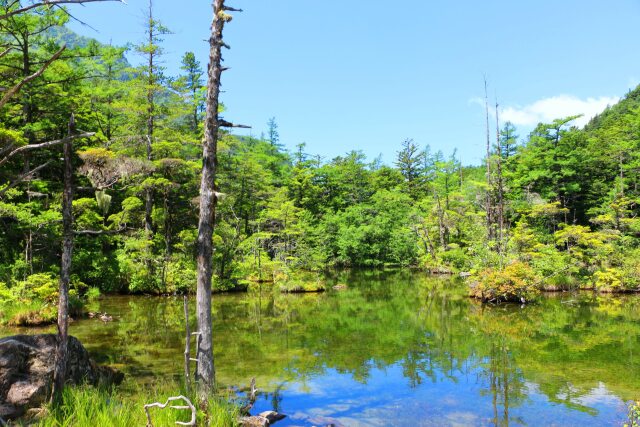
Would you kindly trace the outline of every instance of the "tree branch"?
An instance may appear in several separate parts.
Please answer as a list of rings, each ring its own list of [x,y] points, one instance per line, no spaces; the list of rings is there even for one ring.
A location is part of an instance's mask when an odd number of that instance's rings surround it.
[[[0,198],[10,189],[14,187],[26,179],[47,166],[52,162],[47,160],[47,162],[19,176],[12,182],[6,187],[0,190]]]
[[[227,121],[223,119],[218,119],[218,123],[220,127],[233,128],[240,128],[251,129],[251,126],[239,124],[235,124]]]
[[[9,47],[1,53],[0,54],[0,58],[1,58],[5,56],[14,49],[12,48],[14,47]]]
[[[59,145],[71,140],[72,141],[78,139],[87,138],[96,134],[93,132],[86,132],[74,135],[70,135],[62,139],[50,141],[38,144],[32,144],[23,146],[16,149],[11,152],[6,156],[0,160],[0,167],[4,164],[11,158],[20,153],[49,147]]]
[[[75,230],[74,233],[76,235],[83,236],[81,235],[89,236],[112,235],[119,234],[131,228],[123,227],[120,228],[115,230]]]
[[[29,11],[29,10],[43,6],[47,6],[49,7],[58,5],[69,4],[81,4],[95,2],[116,1],[127,4],[124,0],[51,0],[47,1],[40,1],[27,6],[22,7],[6,13],[1,15],[0,16],[0,20],[6,19],[15,15]]]
[[[14,95],[18,93],[23,86],[27,83],[41,76],[44,72],[54,61],[58,59],[65,50],[67,45],[64,45],[46,62],[43,65],[38,71],[31,75],[26,77],[20,82],[12,88],[7,91],[4,95],[0,101],[0,108],[2,108]]]

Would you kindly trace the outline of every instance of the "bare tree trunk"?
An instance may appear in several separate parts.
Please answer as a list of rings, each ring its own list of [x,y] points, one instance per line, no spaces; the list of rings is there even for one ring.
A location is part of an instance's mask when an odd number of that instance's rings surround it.
[[[203,165],[200,192],[200,207],[198,229],[197,252],[197,278],[196,311],[198,332],[197,363],[196,379],[198,386],[198,392],[201,398],[205,398],[215,388],[215,374],[213,350],[211,300],[213,237],[215,214],[217,199],[215,181],[218,161],[217,156],[217,148],[218,136],[221,123],[218,112],[222,69],[221,64],[222,60],[221,49],[225,44],[222,37],[224,26],[232,18],[224,12],[233,9],[226,8],[223,0],[214,0],[212,4],[213,10],[213,20],[211,28],[210,45],[210,54],[208,70],[207,98],[203,153]]]
[[[484,82],[485,92],[486,127],[486,178],[487,182],[486,201],[486,223],[488,235],[488,239],[491,240],[494,238],[493,221],[493,210],[491,192],[492,185],[491,178],[490,132],[489,123],[489,109],[488,100],[487,81],[485,76]]]
[[[155,86],[156,80],[154,66],[155,53],[153,47],[155,34],[154,33],[155,25],[153,19],[153,5],[152,0],[149,0],[148,13],[149,50],[148,54],[147,97],[147,126],[146,149],[146,156],[148,161],[152,161],[152,147],[154,132],[155,120]],[[152,212],[154,199],[153,196],[153,189],[147,188],[145,191],[145,228],[148,238],[152,240],[153,232]]]
[[[439,235],[441,247],[443,252],[446,252],[446,228],[444,218],[444,213],[442,209],[440,198],[437,193],[436,194],[434,190],[434,194],[437,205],[438,223]]]
[[[62,206],[63,226],[63,241],[61,265],[61,274],[59,288],[58,321],[57,319],[58,335],[54,372],[54,377],[52,395],[52,401],[60,401],[64,387],[68,356],[69,290],[73,245],[73,214],[72,209],[73,195],[72,191],[73,185],[73,175],[71,156],[72,158],[72,139],[68,138],[63,145],[64,163],[64,185]],[[69,136],[75,132],[75,120],[73,114],[70,119],[68,130]]]
[[[496,100],[496,108],[495,112],[496,116],[496,147],[498,151],[497,160],[497,198],[498,196],[497,205],[498,241],[498,250],[501,255],[503,254],[504,234],[504,185],[502,171],[502,157],[500,151],[500,138],[499,115],[499,105]]]

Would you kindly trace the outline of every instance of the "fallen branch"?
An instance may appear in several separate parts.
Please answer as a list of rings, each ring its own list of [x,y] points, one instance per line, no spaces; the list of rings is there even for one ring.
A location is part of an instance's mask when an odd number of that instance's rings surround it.
[[[153,427],[151,416],[149,410],[151,408],[156,407],[160,409],[164,409],[168,407],[168,405],[170,409],[183,410],[191,409],[191,420],[188,422],[184,422],[176,421],[174,424],[184,426],[196,426],[196,416],[197,414],[195,406],[192,403],[187,397],[181,395],[174,397],[169,397],[164,404],[157,402],[149,404],[145,404],[144,408],[147,419],[147,427]],[[183,400],[188,406],[169,406],[170,402]]]

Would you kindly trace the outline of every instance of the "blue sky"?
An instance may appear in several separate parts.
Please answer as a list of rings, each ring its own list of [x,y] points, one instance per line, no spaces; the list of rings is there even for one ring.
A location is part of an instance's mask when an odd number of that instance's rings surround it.
[[[640,83],[640,0],[538,0],[534,1],[420,0],[320,0],[228,0],[228,5],[245,9],[226,28],[225,37],[232,50],[225,53],[225,64],[232,69],[225,74],[223,100],[228,109],[225,118],[253,126],[251,133],[259,137],[270,117],[276,117],[282,142],[292,150],[297,143],[306,142],[308,152],[329,159],[353,149],[363,150],[371,159],[381,154],[385,163],[392,163],[402,141],[407,138],[449,154],[455,147],[465,164],[478,164],[483,156],[484,112],[478,100],[484,96],[483,75],[487,76],[492,104],[497,94],[502,118],[514,120],[522,137],[538,122],[577,113],[594,114]],[[181,54],[191,49],[206,66],[211,9],[209,0],[153,0],[157,18],[175,33],[166,37],[164,62],[170,74],[177,74]],[[94,3],[69,8],[73,14],[97,30],[73,23],[72,28],[81,34],[116,44],[138,41],[144,37],[143,18],[147,0],[129,0],[125,3]]]

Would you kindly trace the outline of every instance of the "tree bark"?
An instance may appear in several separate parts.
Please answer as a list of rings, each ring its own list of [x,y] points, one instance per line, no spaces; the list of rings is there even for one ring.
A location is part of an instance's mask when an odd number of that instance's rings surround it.
[[[58,340],[56,352],[52,398],[55,403],[61,399],[64,386],[68,355],[69,294],[69,290],[73,245],[73,214],[72,210],[73,192],[72,148],[72,138],[67,138],[63,146],[64,162],[64,185],[62,206],[63,226],[63,238],[60,281],[59,288],[58,318],[57,322],[58,330]],[[75,120],[72,114],[69,124],[69,137],[75,132]]]
[[[203,149],[203,165],[200,192],[200,207],[198,229],[197,252],[197,278],[196,311],[198,331],[197,366],[196,379],[200,398],[206,398],[213,390],[215,386],[215,374],[213,350],[211,301],[213,237],[216,203],[217,203],[215,179],[218,164],[217,153],[217,147],[220,122],[218,111],[222,69],[221,64],[222,60],[221,49],[224,44],[222,36],[225,23],[232,19],[225,12],[224,0],[214,0],[212,4],[213,10],[213,19],[209,41],[210,51],[208,74],[205,128],[205,139]]]

